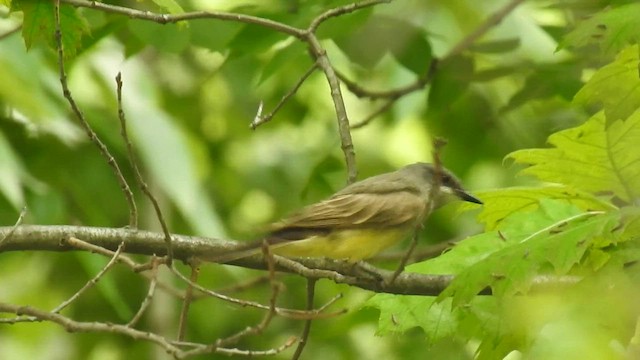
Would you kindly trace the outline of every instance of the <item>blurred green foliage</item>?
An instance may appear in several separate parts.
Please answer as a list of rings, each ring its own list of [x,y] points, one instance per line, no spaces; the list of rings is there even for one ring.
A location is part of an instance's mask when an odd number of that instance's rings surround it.
[[[638,5],[630,1],[526,1],[467,49],[440,66],[425,89],[406,95],[365,127],[352,131],[360,178],[431,158],[430,137],[439,136],[449,140],[441,155],[446,166],[460,176],[468,189],[476,191],[487,204],[481,211],[467,206],[459,217],[453,207],[441,209],[428,220],[420,245],[461,238],[485,229],[441,257],[409,267],[409,271],[461,275],[440,298],[379,295],[325,281],[318,283],[316,304],[322,304],[341,291],[346,296],[331,309],[349,308],[349,314],[314,322],[304,358],[464,359],[478,356],[489,359],[518,356],[533,358],[633,358],[632,336],[637,340],[637,291],[640,225],[638,206],[640,171],[638,92]],[[131,184],[135,183],[120,133],[114,77],[123,73],[123,104],[132,141],[143,172],[173,232],[245,240],[257,238],[265,224],[341,188],[347,181],[334,110],[325,76],[316,71],[270,122],[253,131],[248,127],[262,101],[268,113],[313,64],[303,43],[259,25],[204,19],[162,25],[100,11],[63,5],[61,23],[70,90],[91,125],[108,147]],[[121,227],[128,224],[127,204],[111,169],[80,128],[63,97],[58,78],[52,2],[4,0],[0,4],[0,216],[3,225],[13,225],[22,206],[29,207],[25,223]],[[364,89],[387,91],[413,82],[507,1],[441,1],[401,0],[330,19],[317,32],[335,68]],[[51,309],[75,292],[108,261],[86,253],[2,253],[0,264],[0,301]],[[0,326],[0,358],[94,359],[161,358],[165,354],[150,344],[110,334],[67,334],[56,326],[37,323]],[[157,1],[147,2],[116,1],[112,3],[144,10],[176,14],[196,10],[221,10],[253,15],[304,28],[321,12],[351,2],[343,0],[295,1]],[[127,322],[146,294],[147,282],[118,266],[63,314],[80,320]],[[204,298],[193,305],[187,335],[192,341],[211,342],[259,321],[263,313]],[[181,304],[173,297],[157,295],[141,327],[173,337]],[[269,349],[301,331],[303,322],[277,318],[263,335],[243,339],[238,348]],[[211,288],[228,287],[263,273],[239,268],[208,265],[202,267],[201,282]],[[589,276],[589,280],[571,289],[514,296],[527,291],[534,276],[541,273]],[[343,89],[350,122],[357,123],[384,103],[360,98]],[[286,287],[278,306],[304,308],[305,279],[283,276]],[[140,228],[160,230],[150,204],[134,186],[140,210]],[[270,289],[265,284],[234,295],[267,303]],[[498,296],[474,297],[484,286],[491,286]],[[514,177],[527,164],[523,173],[534,177]],[[277,358],[290,358],[290,350]]]

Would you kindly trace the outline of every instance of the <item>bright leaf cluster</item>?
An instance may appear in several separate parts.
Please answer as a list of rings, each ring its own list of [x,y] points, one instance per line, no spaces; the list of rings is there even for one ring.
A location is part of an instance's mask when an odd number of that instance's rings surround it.
[[[479,345],[471,349],[482,359],[502,358],[514,350],[538,358],[626,358],[633,353],[633,340],[638,338],[636,323],[640,310],[633,302],[639,294],[637,262],[640,258],[640,101],[639,91],[637,31],[626,31],[639,27],[638,17],[627,15],[639,11],[636,3],[599,14],[579,25],[561,44],[565,47],[581,47],[597,43],[605,55],[614,50],[619,52],[613,62],[598,69],[574,97],[574,106],[590,106],[595,114],[581,125],[554,133],[548,138],[549,148],[517,150],[506,157],[526,166],[520,173],[534,176],[543,183],[538,187],[500,189],[479,194],[485,203],[477,218],[485,225],[485,233],[465,239],[440,257],[409,267],[409,271],[434,274],[455,274],[455,278],[447,289],[437,297],[422,297],[375,295],[368,304],[380,310],[379,332],[402,332],[415,327],[422,328],[433,344],[452,338],[463,343],[475,338]],[[604,33],[597,37],[591,35],[596,30]],[[477,295],[491,290],[492,296]],[[474,205],[464,205],[466,209],[478,208]]]

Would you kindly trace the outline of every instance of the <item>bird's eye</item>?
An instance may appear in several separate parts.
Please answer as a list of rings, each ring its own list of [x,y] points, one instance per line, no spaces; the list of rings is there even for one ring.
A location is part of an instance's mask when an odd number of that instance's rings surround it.
[[[447,174],[442,174],[441,177],[441,181],[443,185],[450,185],[452,182],[452,177]]]

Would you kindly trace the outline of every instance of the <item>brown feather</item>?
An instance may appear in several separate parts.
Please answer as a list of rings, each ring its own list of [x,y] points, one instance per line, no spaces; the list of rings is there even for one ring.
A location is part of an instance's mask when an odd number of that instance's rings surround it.
[[[422,216],[425,212],[427,205],[425,200],[411,192],[403,191],[395,191],[393,192],[373,193],[337,194],[333,197],[324,201],[305,207],[299,212],[273,225],[268,240],[273,243],[289,240],[303,239],[313,235],[324,235],[336,229],[371,228],[381,228],[402,226],[408,224],[415,225],[422,220]]]
[[[329,199],[307,206],[298,212],[271,226],[271,231],[264,239],[273,244],[272,249],[274,253],[286,256],[332,257],[354,261],[371,257],[406,237],[417,226],[421,223],[428,212],[456,198],[481,204],[480,200],[465,192],[456,177],[446,169],[441,169],[441,174],[430,164],[416,163],[404,167],[396,171],[372,177],[350,185],[335,194]],[[228,261],[259,253],[262,241],[257,241],[230,253],[216,257]],[[431,187],[435,184],[440,185],[439,191],[432,192]],[[436,175],[440,176],[439,181],[433,180]]]

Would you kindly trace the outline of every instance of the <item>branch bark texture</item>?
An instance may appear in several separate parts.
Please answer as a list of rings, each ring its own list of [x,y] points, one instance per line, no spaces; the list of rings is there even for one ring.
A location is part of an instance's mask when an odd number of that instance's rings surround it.
[[[162,256],[166,255],[165,234],[147,231],[121,228],[106,228],[62,225],[64,226],[22,225],[17,227],[0,227],[0,239],[15,229],[13,233],[8,236],[0,249],[0,253],[11,251],[65,251],[78,250],[64,241],[72,237],[78,238],[97,246],[116,251],[124,240],[123,253]],[[409,295],[437,296],[453,281],[453,275],[434,275],[403,272],[392,282],[384,281],[393,275],[392,271],[377,269],[380,279],[373,276],[365,276],[353,264],[329,259],[309,258],[292,260],[279,257],[276,262],[277,270],[296,274],[313,279],[329,279],[337,283],[341,283],[376,292]],[[182,235],[172,235],[174,256],[176,260],[186,261],[206,255],[214,255],[237,249],[242,243],[228,240]],[[539,276],[534,281],[534,287],[542,287],[560,285],[579,281],[574,277],[555,277]],[[247,268],[267,270],[267,265],[262,256],[258,255],[237,260],[229,264]],[[480,294],[491,294],[490,289],[485,289]]]

